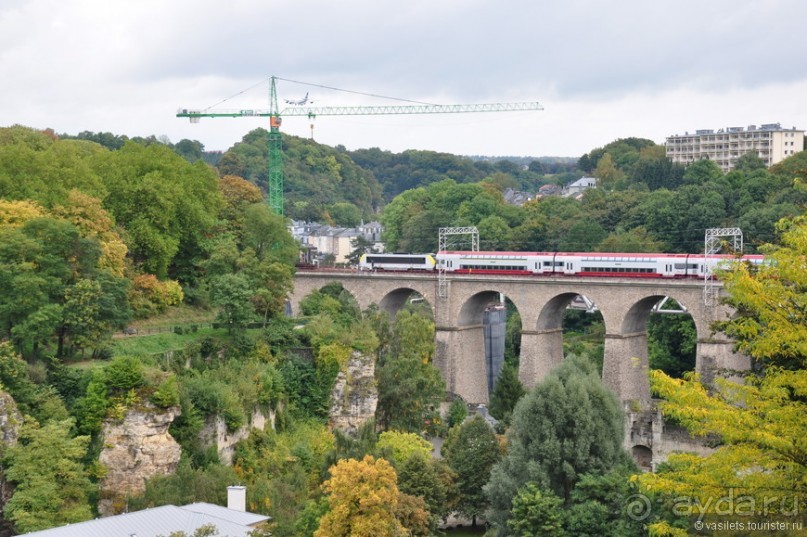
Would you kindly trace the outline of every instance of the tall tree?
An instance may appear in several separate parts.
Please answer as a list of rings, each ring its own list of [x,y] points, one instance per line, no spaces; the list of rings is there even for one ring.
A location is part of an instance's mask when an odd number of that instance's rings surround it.
[[[488,511],[488,520],[497,526],[501,534],[506,534],[513,500],[520,488],[529,482],[535,482],[542,490],[551,491],[566,502],[570,500],[572,490],[584,473],[604,473],[629,458],[622,448],[624,414],[616,398],[604,385],[588,360],[572,356],[567,358],[517,404],[507,436],[508,452],[493,469],[490,481],[484,488],[491,505]]]
[[[518,377],[518,368],[516,365],[505,363],[496,382],[493,392],[491,395],[489,409],[492,416],[498,420],[503,421],[506,425],[510,424],[512,413],[517,403],[526,392]]]
[[[250,301],[253,295],[251,286],[245,277],[237,274],[228,274],[219,277],[214,280],[213,304],[220,308],[217,319],[226,325],[231,333],[239,332],[245,329],[247,324],[255,318],[255,310]]]
[[[377,412],[378,421],[385,429],[398,429],[406,431],[419,432],[425,428],[425,419],[435,411],[445,392],[445,386],[439,371],[432,363],[434,351],[434,325],[432,321],[402,309],[398,314],[393,329],[393,336],[389,352],[380,359],[376,370],[379,388],[379,398]]]
[[[170,269],[174,277],[186,281],[193,280],[197,261],[204,256],[204,242],[211,232],[223,202],[216,173],[203,162],[190,164],[166,146],[159,144],[143,145],[128,141],[120,150],[101,154],[93,159],[94,171],[103,177],[108,194],[103,199],[104,206],[128,232],[128,244],[132,258],[146,270],[162,278],[168,275]]]
[[[18,444],[9,448],[4,457],[7,463],[6,478],[16,485],[13,495],[4,507],[4,516],[13,522],[18,532],[32,532],[56,526],[92,519],[89,497],[93,487],[81,462],[85,456],[90,440],[88,436],[71,437],[70,432],[74,424],[72,420],[52,421],[41,426],[34,420],[29,420],[23,425]]]
[[[613,189],[617,182],[625,177],[625,174],[616,167],[611,154],[606,152],[599,160],[593,174],[596,178],[600,180],[600,187],[608,189]]]
[[[662,472],[641,475],[638,480],[645,491],[675,498],[687,498],[687,502],[678,502],[679,513],[712,515],[721,498],[741,498],[756,513],[764,512],[767,517],[805,511],[807,490],[807,340],[807,219],[804,215],[780,222],[781,245],[766,247],[769,263],[753,269],[740,263],[722,276],[729,295],[728,302],[739,312],[736,317],[718,326],[737,340],[739,349],[756,359],[763,374],[747,376],[743,385],[719,380],[712,390],[703,385],[695,374],[676,380],[658,371],[651,372],[651,387],[665,400],[661,411],[685,426],[695,435],[716,437],[721,443],[711,455],[672,454]],[[659,534],[686,536],[686,532],[661,520],[650,527]]]
[[[417,453],[405,461],[398,470],[398,484],[401,492],[423,498],[427,508],[435,520],[447,516],[456,509],[457,499],[455,484],[455,476],[444,460],[434,459],[429,456]]]
[[[456,427],[446,444],[443,454],[450,467],[456,474],[456,485],[459,496],[459,501],[455,511],[472,519],[472,524],[475,525],[477,516],[482,515],[489,502],[482,488],[488,481],[492,467],[499,460],[501,455],[499,443],[493,430],[483,417],[478,414]]]
[[[361,461],[350,459],[340,461],[330,469],[331,477],[321,486],[328,496],[329,510],[321,519],[314,537],[392,537],[403,534],[404,528],[395,516],[400,494],[397,485],[397,475],[392,466],[384,459],[376,459],[367,454]]]
[[[13,341],[21,351],[36,353],[39,345],[56,342],[56,356],[63,357],[71,348],[98,347],[113,330],[128,320],[129,314],[125,280],[99,268],[101,252],[97,239],[83,237],[75,226],[64,220],[46,216],[28,220],[22,226],[0,226],[0,332]]]

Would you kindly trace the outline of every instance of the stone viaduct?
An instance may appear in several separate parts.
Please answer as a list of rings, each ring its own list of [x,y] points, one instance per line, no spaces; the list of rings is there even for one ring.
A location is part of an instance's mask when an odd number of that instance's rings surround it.
[[[703,281],[676,279],[596,278],[453,275],[448,278],[448,298],[438,298],[436,274],[299,271],[295,277],[295,288],[290,300],[293,314],[298,314],[300,300],[313,291],[331,282],[337,281],[354,296],[362,310],[374,303],[394,315],[413,293],[420,293],[433,309],[436,331],[436,354],[434,363],[441,371],[449,391],[459,395],[468,403],[488,403],[489,397],[487,388],[482,319],[486,306],[499,300],[502,293],[516,305],[522,321],[521,346],[519,377],[525,387],[533,387],[563,358],[562,321],[564,310],[577,295],[584,296],[596,305],[603,317],[605,328],[603,380],[628,407],[635,409],[649,409],[651,400],[648,377],[647,321],[653,307],[667,296],[687,308],[693,319],[697,332],[696,369],[707,381],[715,375],[730,376],[732,371],[746,370],[751,365],[748,358],[733,352],[733,342],[721,335],[712,333],[710,325],[713,321],[727,318],[730,313],[723,305],[705,306],[703,298]]]
[[[331,282],[338,282],[354,296],[362,310],[374,304],[394,315],[414,293],[418,293],[430,304],[435,318],[436,348],[435,365],[440,369],[448,389],[470,403],[487,403],[489,399],[482,319],[485,309],[503,294],[514,303],[522,319],[521,346],[519,377],[525,387],[530,388],[543,379],[549,370],[563,359],[562,322],[564,311],[575,297],[582,295],[595,304],[602,315],[605,327],[603,381],[621,399],[626,415],[624,446],[643,470],[650,470],[674,451],[708,452],[701,442],[693,438],[681,427],[664,421],[660,411],[651,399],[648,375],[647,320],[654,306],[667,296],[685,307],[693,319],[697,333],[696,370],[708,383],[717,375],[728,377],[750,368],[750,358],[733,352],[733,342],[720,334],[713,334],[710,328],[712,321],[726,319],[732,312],[722,305],[706,306],[703,302],[703,281],[621,278],[526,277],[467,275],[450,275],[446,299],[438,297],[437,275],[425,274],[301,271],[295,275],[295,289],[290,299],[293,314],[298,313],[300,300],[313,291]]]

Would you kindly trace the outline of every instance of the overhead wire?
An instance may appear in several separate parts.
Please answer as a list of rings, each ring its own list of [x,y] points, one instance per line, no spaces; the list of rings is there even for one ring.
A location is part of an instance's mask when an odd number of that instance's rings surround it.
[[[384,99],[427,105],[435,105],[435,103],[426,102],[376,94],[338,88],[321,84],[311,83],[287,79],[279,77],[274,77],[278,80],[307,86],[314,87],[347,93]]]
[[[212,108],[230,100],[247,92],[262,84],[271,79],[271,76],[263,79],[249,87],[237,93],[223,99],[203,109],[205,111],[209,110]]]

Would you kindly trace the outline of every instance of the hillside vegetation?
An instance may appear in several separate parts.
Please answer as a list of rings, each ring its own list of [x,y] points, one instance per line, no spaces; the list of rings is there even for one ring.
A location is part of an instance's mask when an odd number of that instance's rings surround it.
[[[707,392],[678,357],[694,349],[693,330],[673,319],[649,323],[652,359],[673,376],[653,372],[653,385],[679,423],[723,442],[715,458],[678,457],[652,477],[639,477],[622,447],[621,405],[599,381],[597,347],[588,336],[605,332],[582,314],[569,316],[573,328],[585,336],[567,344],[568,360],[531,391],[518,382],[518,342],[508,342],[506,368],[491,400],[491,413],[501,420],[495,429],[455,399],[444,416],[445,384],[435,364],[434,322],[427,304],[409,304],[393,318],[375,306],[361,312],[354,298],[338,285],[327,285],[301,301],[303,319],[288,319],[283,313],[299,252],[282,219],[264,204],[266,132],[259,128],[218,158],[190,140],[128,139],[108,133],[82,133],[74,137],[17,126],[0,129],[0,389],[15,439],[1,447],[4,527],[18,534],[95,517],[106,469],[99,463],[105,423],[120,423],[128,412],[181,412],[169,429],[183,451],[175,474],[149,480],[144,493],[116,500],[130,509],[204,501],[225,504],[226,485],[238,482],[248,486],[248,510],[272,516],[271,536],[306,536],[402,534],[435,535],[440,521],[451,514],[490,520],[499,534],[644,535],[650,522],[658,535],[681,535],[689,519],[667,509],[679,492],[696,497],[699,482],[717,496],[735,463],[742,464],[740,491],[762,501],[768,489],[794,490],[804,498],[804,276],[807,158],[803,152],[767,171],[755,158],[744,158],[737,170],[725,175],[707,160],[684,169],[667,162],[661,147],[642,139],[619,140],[585,154],[576,170],[559,161],[488,161],[422,151],[393,154],[375,149],[352,152],[289,136],[284,139],[289,215],[347,225],[374,218],[383,221],[388,249],[435,251],[439,226],[478,225],[484,249],[698,252],[705,227],[741,226],[750,252],[759,247],[778,262],[756,273],[742,269],[726,278],[739,316],[718,326],[758,360],[760,374],[739,391]],[[373,365],[377,412],[352,436],[328,428],[335,380],[352,376],[347,364],[358,355]],[[601,182],[579,200],[552,196],[515,206],[503,201],[508,187],[533,192],[542,184],[565,184],[587,172]],[[206,430],[219,419],[228,435],[246,431],[226,466]],[[643,524],[625,513],[622,499],[640,491],[662,506]],[[271,417],[271,427],[249,430],[255,412]],[[506,330],[514,341],[522,327],[514,311]],[[442,437],[442,457],[434,457],[427,438]]]

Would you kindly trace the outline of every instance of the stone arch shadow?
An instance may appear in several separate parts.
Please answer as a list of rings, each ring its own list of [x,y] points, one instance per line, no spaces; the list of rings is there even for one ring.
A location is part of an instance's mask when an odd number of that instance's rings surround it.
[[[631,304],[622,316],[618,332],[607,331],[603,371],[603,380],[616,394],[620,400],[638,403],[643,407],[648,407],[651,399],[649,377],[648,321],[654,307],[668,295],[652,294],[638,299]],[[674,296],[669,296],[680,305],[687,307],[684,301]],[[696,331],[701,329],[696,321],[695,326]],[[685,314],[692,316],[691,312]]]
[[[431,314],[432,319],[434,319],[435,311],[435,305],[432,303],[418,291],[411,287],[401,286],[386,293],[377,304],[379,309],[387,313],[391,319],[394,319],[398,312],[405,308],[409,304],[422,304],[428,307]]]
[[[522,327],[521,357],[519,367],[519,377],[524,385],[529,388],[543,380],[550,370],[560,363],[564,357],[563,334],[563,322],[566,309],[578,296],[588,297],[585,293],[570,290],[558,293],[550,297],[541,307],[533,330]],[[607,322],[603,315],[603,323]],[[595,305],[596,301],[589,298]]]
[[[477,292],[465,298],[458,310],[456,328],[438,335],[438,345],[442,344],[439,338],[447,336],[449,340],[446,344],[451,350],[451,358],[444,364],[437,365],[441,368],[449,392],[460,395],[466,402],[488,404],[490,396],[490,386],[502,365],[501,361],[488,362],[486,354],[484,318],[487,311],[494,314],[499,309],[501,294],[512,302],[516,310],[520,312],[518,302],[500,291],[490,289]]]

